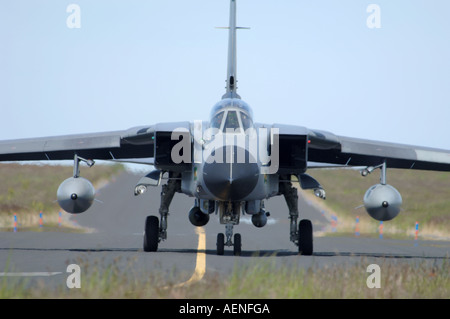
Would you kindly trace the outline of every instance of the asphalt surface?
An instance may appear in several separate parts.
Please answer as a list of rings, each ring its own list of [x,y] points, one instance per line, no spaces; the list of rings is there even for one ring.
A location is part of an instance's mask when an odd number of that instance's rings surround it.
[[[312,219],[315,233],[313,256],[299,256],[295,245],[289,241],[289,227],[288,210],[282,195],[266,201],[266,210],[271,213],[268,224],[262,228],[255,228],[248,217],[241,218],[241,222],[233,231],[242,235],[242,253],[240,257],[233,256],[232,248],[225,248],[225,256],[216,256],[216,233],[225,231],[225,226],[219,224],[217,216],[212,215],[209,223],[200,231],[189,223],[188,213],[195,200],[182,194],[176,194],[172,203],[168,223],[168,239],[160,244],[157,253],[147,253],[142,250],[144,222],[147,215],[158,215],[161,188],[149,189],[147,193],[136,197],[132,192],[140,176],[127,173],[122,175],[98,191],[97,199],[92,208],[83,214],[71,216],[71,221],[92,230],[87,233],[73,233],[46,231],[40,232],[0,232],[0,277],[28,276],[58,285],[65,285],[68,274],[66,266],[76,263],[83,269],[94,265],[105,268],[113,264],[124,271],[146,276],[153,272],[171,275],[176,274],[180,284],[195,280],[201,280],[205,274],[228,274],[240,265],[273,257],[277,263],[299,267],[312,268],[337,265],[347,265],[355,263],[414,262],[440,263],[450,256],[450,242],[428,241],[419,241],[419,245],[414,245],[414,240],[397,240],[343,237],[324,237],[321,232],[330,228],[330,220],[321,211],[303,199],[299,203],[302,218]]]

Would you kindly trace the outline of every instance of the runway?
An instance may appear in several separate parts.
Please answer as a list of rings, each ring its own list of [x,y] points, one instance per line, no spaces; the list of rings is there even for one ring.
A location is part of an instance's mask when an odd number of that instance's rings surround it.
[[[175,274],[180,285],[202,280],[206,274],[229,274],[240,265],[270,258],[281,264],[306,268],[327,267],[363,263],[408,262],[441,264],[450,254],[450,242],[420,241],[416,247],[413,240],[397,240],[343,237],[324,237],[320,235],[323,228],[329,226],[329,221],[313,206],[302,199],[299,204],[302,218],[311,218],[315,231],[313,256],[299,256],[295,245],[289,241],[289,228],[288,211],[283,197],[272,198],[266,202],[266,210],[271,213],[268,224],[262,228],[254,227],[247,215],[234,230],[242,235],[242,256],[235,257],[231,248],[226,248],[224,256],[216,256],[216,237],[218,232],[224,232],[225,226],[219,224],[217,216],[212,215],[209,223],[201,228],[193,227],[188,220],[188,212],[193,204],[193,199],[181,194],[176,194],[171,206],[168,224],[168,239],[160,244],[157,253],[147,253],[142,250],[144,222],[147,215],[158,215],[160,188],[151,189],[143,195],[135,197],[133,193],[134,186],[141,176],[125,173],[98,191],[98,201],[86,213],[72,216],[72,220],[80,225],[95,230],[88,233],[44,232],[0,232],[0,277],[33,277],[53,285],[65,285],[69,273],[67,267],[71,264],[78,264],[82,270],[95,266],[105,270],[112,263],[124,272],[144,276],[157,272],[171,276]]]

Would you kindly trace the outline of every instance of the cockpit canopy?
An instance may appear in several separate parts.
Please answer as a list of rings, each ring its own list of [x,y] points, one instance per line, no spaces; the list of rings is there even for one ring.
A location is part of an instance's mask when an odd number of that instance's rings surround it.
[[[223,131],[224,133],[228,132],[243,133],[249,128],[253,127],[253,123],[252,119],[253,115],[251,110],[248,104],[243,101],[239,99],[233,99],[224,99],[216,104],[213,108],[211,114],[210,127]]]

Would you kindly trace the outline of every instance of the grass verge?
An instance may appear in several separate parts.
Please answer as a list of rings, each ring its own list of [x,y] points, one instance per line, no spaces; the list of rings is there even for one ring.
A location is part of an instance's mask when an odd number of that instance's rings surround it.
[[[415,223],[419,222],[419,238],[426,239],[450,239],[450,173],[406,170],[388,169],[387,182],[396,188],[401,193],[403,200],[402,210],[398,216],[392,220],[383,223],[383,235],[392,238],[413,238],[415,234]],[[363,179],[357,170],[318,169],[308,171],[309,174],[318,180],[327,192],[327,199],[318,204],[318,200],[313,200],[330,214],[334,214],[338,217],[337,234],[355,234],[356,216],[359,216],[359,228],[362,236],[378,236],[380,223],[369,216],[363,207],[356,208],[362,205],[365,192],[370,186],[379,183],[379,175],[377,171]],[[313,201],[309,191],[304,193]]]
[[[115,299],[130,298],[180,298],[201,299],[206,297],[210,299],[319,299],[327,298],[340,299],[348,298],[357,299],[384,299],[388,298],[415,299],[420,298],[447,299],[450,293],[449,259],[444,259],[439,265],[425,261],[418,263],[394,262],[380,259],[380,288],[368,288],[367,281],[371,273],[367,271],[367,266],[372,263],[364,259],[355,264],[330,267],[312,267],[305,269],[290,265],[277,265],[274,259],[269,258],[263,261],[259,260],[243,265],[236,265],[231,275],[208,274],[199,282],[180,287],[177,283],[184,280],[179,272],[170,272],[156,269],[144,275],[138,273],[132,262],[128,261],[125,267],[122,262],[117,261],[105,268],[99,264],[95,265],[81,265],[81,288],[67,289],[64,279],[59,286],[51,288],[46,286],[43,280],[32,286],[29,281],[1,277],[0,298],[111,298]]]
[[[61,209],[56,201],[56,193],[58,188],[62,181],[73,175],[73,168],[70,166],[56,166],[21,164],[0,164],[0,175],[2,179],[2,183],[0,183],[0,230],[7,231],[13,231],[14,223],[14,213],[17,217],[17,225],[19,231],[39,231],[46,230],[59,231],[64,230],[79,231],[78,227],[69,221],[68,214]],[[114,165],[103,165],[99,164],[90,169],[83,169],[81,175],[91,181],[95,188],[99,189],[112,178],[124,170],[123,166],[118,164]],[[43,216],[44,227],[39,227],[39,214],[42,210]],[[62,212],[61,219],[58,213]]]

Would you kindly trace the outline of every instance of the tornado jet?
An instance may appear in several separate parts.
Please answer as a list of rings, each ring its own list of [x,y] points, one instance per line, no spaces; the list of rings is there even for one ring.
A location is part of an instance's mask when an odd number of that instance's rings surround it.
[[[326,192],[318,181],[306,173],[310,169],[318,166],[359,167],[362,177],[377,171],[380,175],[380,182],[368,189],[363,199],[365,208],[370,216],[379,221],[389,221],[399,214],[402,203],[402,196],[392,185],[387,184],[388,168],[416,170],[450,171],[450,151],[420,146],[407,145],[340,136],[324,130],[309,129],[303,126],[255,122],[252,109],[237,92],[237,60],[236,33],[240,28],[236,22],[236,0],[231,0],[228,31],[228,53],[226,69],[226,88],[224,94],[210,110],[207,120],[193,121],[154,123],[150,125],[109,132],[0,141],[0,161],[42,161],[73,160],[73,175],[61,183],[57,191],[58,204],[66,211],[75,215],[88,211],[95,199],[94,185],[80,175],[80,163],[92,167],[97,160],[137,163],[149,165],[149,173],[138,180],[132,192],[137,196],[162,186],[159,211],[149,213],[143,224],[143,251],[156,252],[163,241],[168,240],[168,219],[171,202],[175,193],[181,193],[192,198],[192,207],[185,215],[195,228],[205,226],[215,214],[219,223],[225,226],[224,232],[217,235],[217,255],[223,255],[226,247],[232,248],[235,255],[241,255],[242,235],[234,231],[243,215],[250,215],[254,227],[264,227],[271,215],[265,210],[265,202],[275,196],[284,196],[287,205],[289,222],[286,231],[291,241],[302,255],[313,255],[313,228],[310,220],[301,218],[297,189],[293,185],[293,180],[298,181],[302,189],[312,191],[319,198],[326,199]]]

